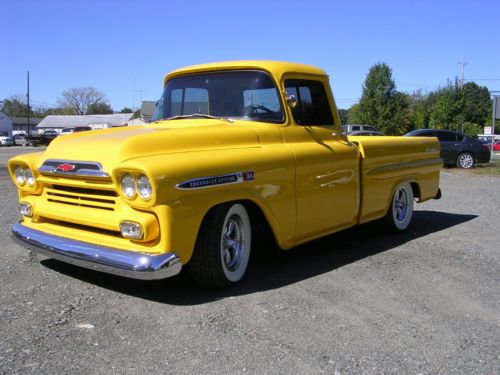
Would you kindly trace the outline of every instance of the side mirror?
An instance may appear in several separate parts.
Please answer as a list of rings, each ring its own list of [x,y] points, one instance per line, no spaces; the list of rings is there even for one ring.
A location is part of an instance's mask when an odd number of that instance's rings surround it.
[[[293,109],[295,108],[298,102],[296,96],[294,95],[290,95],[286,97],[286,100],[290,108]]]

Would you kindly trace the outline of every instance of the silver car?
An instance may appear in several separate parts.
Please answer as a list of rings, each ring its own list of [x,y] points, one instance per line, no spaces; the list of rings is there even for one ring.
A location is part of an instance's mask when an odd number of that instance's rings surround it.
[[[6,136],[0,136],[0,144],[1,146],[5,146],[9,147],[13,145],[13,141],[12,137]]]

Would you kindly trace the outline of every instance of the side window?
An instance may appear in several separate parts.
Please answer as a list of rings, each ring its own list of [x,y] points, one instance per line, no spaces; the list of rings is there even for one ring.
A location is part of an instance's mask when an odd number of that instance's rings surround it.
[[[208,114],[208,94],[207,90],[200,88],[186,88],[184,89],[176,89],[172,90],[171,95],[172,114],[173,116],[193,113]]]
[[[463,142],[464,140],[464,136],[460,134],[456,134],[456,141],[459,142]]]
[[[290,79],[285,81],[286,96],[293,95],[297,98],[298,102],[295,108],[292,109],[293,117],[297,124],[304,125],[333,125],[333,118],[326,93],[321,82],[310,80],[300,80]]]
[[[442,132],[438,132],[437,135],[439,141],[442,142],[454,142],[456,141],[456,137],[454,133]]]

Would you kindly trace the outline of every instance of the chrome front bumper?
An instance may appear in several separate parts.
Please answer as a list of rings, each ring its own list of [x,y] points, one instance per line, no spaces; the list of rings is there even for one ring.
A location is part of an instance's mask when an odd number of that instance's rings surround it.
[[[177,255],[170,253],[155,255],[115,249],[96,245],[49,234],[26,227],[20,223],[16,223],[12,228],[12,237],[23,246],[33,251],[58,260],[86,268],[121,276],[144,280],[156,280],[170,277],[180,273],[182,265]]]

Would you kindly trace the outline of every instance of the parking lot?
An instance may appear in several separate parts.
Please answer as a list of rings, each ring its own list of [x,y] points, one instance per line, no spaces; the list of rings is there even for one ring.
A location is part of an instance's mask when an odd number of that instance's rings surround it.
[[[7,174],[5,161],[17,152],[42,150],[42,148],[0,148],[0,250],[0,285],[0,374],[111,373],[240,374],[361,374],[393,373],[398,374],[500,374],[500,248],[499,243],[500,177],[476,175],[471,171],[444,169],[441,178],[442,199],[415,205],[414,223],[406,233],[396,235],[382,234],[377,224],[363,225],[281,253],[264,239],[256,242],[246,278],[238,287],[222,292],[200,289],[183,273],[171,279],[155,282],[129,280],[82,269],[32,254],[10,241],[10,227],[18,220],[16,191]]]

